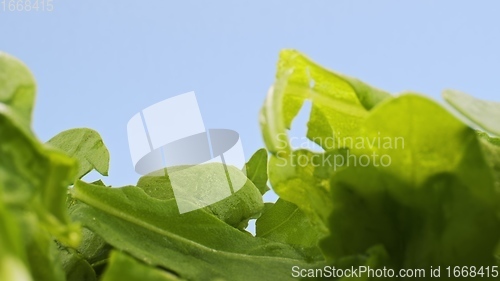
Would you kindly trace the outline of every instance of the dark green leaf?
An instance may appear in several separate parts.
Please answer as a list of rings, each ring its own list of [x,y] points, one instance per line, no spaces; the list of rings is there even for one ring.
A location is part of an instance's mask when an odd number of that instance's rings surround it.
[[[260,213],[263,207],[263,202],[262,197],[259,191],[251,181],[247,179],[242,172],[233,167],[229,166],[227,168],[233,177],[239,177],[244,184],[240,189],[230,196],[210,205],[205,208],[223,221],[231,225],[240,229],[244,229],[247,225],[248,220]],[[163,176],[158,176],[157,173],[139,178],[137,185],[141,188],[149,195],[157,199],[163,200],[174,199],[174,192],[172,188],[168,174],[165,171]],[[201,165],[195,169],[191,169],[183,178],[184,186],[198,186],[199,183],[212,178],[212,171],[219,169],[222,164],[215,163],[205,165]],[[177,190],[177,199],[187,198],[191,198],[192,190],[188,188],[184,190]],[[213,189],[207,192],[215,192]],[[228,179],[224,178],[225,182]]]
[[[71,281],[93,281],[97,280],[96,274],[91,266],[85,258],[79,253],[76,250],[59,245],[59,257],[61,261],[62,265],[64,271],[66,276],[66,280]]]
[[[259,190],[263,196],[269,189],[267,185],[268,178],[267,169],[267,163],[268,161],[267,152],[265,149],[261,149],[254,153],[254,154],[246,164],[246,172],[247,176]]]
[[[256,236],[265,238],[274,241],[289,244],[301,249],[309,255],[310,260],[323,260],[323,256],[317,246],[320,236],[317,230],[314,228],[309,219],[297,206],[282,199],[279,199],[272,207],[268,208],[256,222]]]
[[[160,200],[150,197],[139,188],[127,187],[116,189],[89,185],[82,182],[77,182],[72,196],[86,204],[79,204],[73,212],[73,217],[78,219],[87,227],[102,237],[113,246],[129,253],[136,258],[149,264],[166,268],[186,279],[203,280],[222,278],[233,280],[256,280],[271,279],[288,280],[287,275],[291,279],[290,271],[292,265],[310,266],[300,252],[292,247],[252,236],[228,225],[203,209],[179,215],[174,200]]]
[[[176,281],[181,279],[169,272],[141,263],[133,258],[124,253],[116,251],[112,251],[110,258],[109,265],[104,274],[101,280],[104,281],[123,281],[124,276],[127,276],[127,281]]]

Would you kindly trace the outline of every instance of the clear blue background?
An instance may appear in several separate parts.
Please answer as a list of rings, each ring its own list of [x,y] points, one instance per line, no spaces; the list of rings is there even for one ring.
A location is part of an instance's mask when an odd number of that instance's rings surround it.
[[[194,90],[197,94],[207,128],[228,128],[240,132],[247,158],[262,145],[258,123],[258,111],[273,80],[278,53],[281,48],[295,48],[304,52],[323,65],[395,93],[407,90],[413,90],[438,98],[443,88],[455,88],[482,98],[498,100],[500,75],[500,2],[492,1],[230,1],[72,1],[54,0],[54,12],[0,12],[0,49],[20,58],[31,68],[38,82],[38,95],[34,119],[34,130],[43,141],[63,130],[76,127],[91,127],[100,132],[111,153],[111,171],[106,183],[114,185],[134,184],[138,177],[132,167],[127,142],[126,125],[130,117],[145,107],[172,96]]]

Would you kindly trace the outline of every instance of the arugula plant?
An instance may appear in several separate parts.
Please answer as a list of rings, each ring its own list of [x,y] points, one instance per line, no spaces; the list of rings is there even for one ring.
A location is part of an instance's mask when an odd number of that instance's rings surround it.
[[[429,268],[433,266],[497,266],[500,221],[497,214],[500,206],[499,193],[500,152],[499,139],[474,130],[437,103],[419,94],[408,93],[392,96],[358,81],[324,69],[296,51],[286,50],[281,53],[276,81],[261,112],[261,123],[266,145],[272,153],[269,170],[271,184],[280,197],[293,203],[305,212],[322,235],[319,245],[328,263],[354,255],[369,255],[374,247],[382,247],[387,254],[386,266],[396,268]],[[378,154],[390,156],[391,165],[383,166],[372,163],[365,165],[346,165],[332,169],[332,165],[314,161],[314,153],[302,150],[292,150],[289,145],[275,145],[283,142],[278,138],[289,129],[305,98],[311,99],[313,105],[308,126],[307,137],[325,148],[324,155],[315,159],[325,159],[327,154],[345,155],[346,151],[355,156]],[[459,92],[444,91],[444,98],[473,122],[491,133],[498,134],[498,103],[480,101]],[[327,137],[337,136],[374,139],[381,135],[391,139],[400,138],[404,140],[404,148],[396,149],[382,145],[369,147],[340,142],[325,147]],[[302,156],[310,160],[299,166],[296,159]],[[333,138],[334,142],[342,138]]]
[[[299,267],[309,273],[326,265],[347,268],[364,265],[374,268],[428,268],[432,266],[498,266],[500,233],[499,205],[500,175],[500,144],[498,122],[500,111],[498,103],[481,101],[457,91],[445,91],[444,98],[461,114],[460,119],[437,103],[419,94],[409,93],[393,96],[353,78],[327,70],[295,50],[283,50],[280,55],[276,79],[261,110],[260,122],[266,148],[256,152],[245,166],[245,173],[228,166],[231,173],[247,182],[233,195],[210,206],[179,215],[175,200],[187,200],[181,196],[174,198],[168,175],[151,174],[143,177],[134,185],[116,188],[105,185],[105,179],[90,183],[83,180],[92,169],[107,177],[110,155],[99,134],[91,129],[81,128],[64,131],[43,144],[31,131],[31,116],[35,95],[35,81],[26,66],[8,55],[0,53],[0,280],[104,280],[293,280],[292,267]],[[306,99],[313,103],[306,137],[325,149],[320,153],[291,147],[286,134]],[[390,165],[356,165],[327,161],[373,154],[385,155],[391,159]],[[376,139],[381,137],[404,139],[404,146],[399,148],[372,143],[367,146],[341,142],[342,138]],[[184,179],[192,186],[215,168],[212,164],[203,166]],[[269,189],[269,184],[281,198],[275,203],[264,203],[262,197]],[[250,219],[256,219],[256,235],[245,231]],[[371,280],[366,275],[358,280]]]

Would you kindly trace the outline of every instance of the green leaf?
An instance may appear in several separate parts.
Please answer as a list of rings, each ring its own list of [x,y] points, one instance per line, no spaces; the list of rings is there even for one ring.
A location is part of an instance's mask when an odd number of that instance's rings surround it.
[[[260,149],[253,154],[249,161],[245,164],[246,170],[246,174],[247,176],[259,190],[263,196],[269,189],[267,185],[268,178],[267,169],[267,161],[268,163],[267,151],[264,149]]]
[[[37,213],[41,221],[48,226],[50,231],[65,243],[72,244],[78,243],[78,237],[73,227],[68,228],[69,220],[65,206],[67,187],[72,181],[75,163],[72,159],[59,152],[44,146],[26,132],[22,126],[17,124],[8,110],[0,110],[0,134],[2,138],[0,142],[0,186],[4,194],[3,198],[8,206],[27,208]]]
[[[492,172],[493,177],[495,178],[495,185],[497,189],[500,189],[500,138],[491,137],[487,134],[483,132],[476,132],[478,136],[481,141],[481,146],[482,152]]]
[[[295,205],[282,199],[278,199],[276,203],[265,212],[262,215],[256,222],[256,236],[283,243],[308,247],[315,246],[318,241],[318,235],[312,227],[311,223],[302,211]]]
[[[78,247],[68,248],[60,245],[59,249],[60,251],[59,255],[66,258],[66,264],[71,265],[66,267],[64,258],[62,261],[65,266],[65,271],[67,275],[70,272],[80,271],[85,272],[88,276],[88,268],[87,263],[91,268],[95,276],[99,277],[102,273],[107,264],[109,254],[113,248],[104,239],[88,228],[82,227],[81,236],[81,242]],[[68,194],[67,206],[69,214],[72,220],[77,221],[73,216],[74,210],[78,208],[78,204],[82,204],[78,200],[74,199]],[[91,185],[107,188],[101,181],[96,181]]]
[[[48,144],[57,148],[65,152],[70,156],[77,159],[79,164],[79,169],[76,177],[78,180],[94,169],[98,171],[101,175],[106,176],[108,175],[110,157],[109,152],[102,140],[100,135],[94,130],[86,128],[78,128],[76,129],[71,129],[60,133],[48,141]]]
[[[260,122],[265,143],[270,152],[275,154],[281,151],[288,153],[291,149],[286,132],[291,126],[293,119],[297,115],[305,100],[308,99],[312,101],[312,108],[308,128],[307,136],[326,150],[338,148],[338,144],[333,147],[325,141],[325,138],[341,136],[355,136],[359,134],[359,125],[366,118],[369,110],[379,103],[390,98],[390,94],[372,87],[356,79],[330,71],[320,66],[302,54],[294,50],[283,50],[280,54],[275,82],[268,95],[260,114]]]
[[[30,126],[35,96],[36,88],[34,79],[31,73],[25,65],[15,58],[7,54],[0,52],[0,107],[7,107],[22,120],[22,125],[29,129]]]
[[[335,155],[346,155],[346,150],[336,151],[332,151],[325,153],[315,153],[305,150],[297,150],[289,154],[281,153],[271,156],[269,164],[269,178],[274,191],[283,199],[296,205],[308,216],[315,229],[323,235],[328,233],[327,221],[332,207],[330,196],[330,178],[337,168],[341,169],[329,163],[335,163]]]
[[[223,221],[231,225],[240,229],[244,229],[247,225],[249,219],[260,213],[264,207],[262,197],[260,192],[251,181],[247,179],[243,173],[234,167],[228,166],[227,168],[230,173],[232,178],[239,178],[237,180],[245,183],[241,188],[230,196],[208,206],[204,208],[209,211]],[[137,186],[143,189],[146,193],[154,198],[162,200],[167,200],[175,198],[168,174],[164,171],[160,177],[157,172],[150,175],[144,176],[139,179]],[[204,181],[213,180],[213,173],[220,169],[222,164],[216,163],[209,163],[211,164],[200,165],[194,169],[188,169],[182,180],[182,185],[186,187],[192,186],[197,187]],[[183,190],[177,190],[177,199],[185,199],[192,198],[194,190],[187,188]],[[212,189],[205,192],[217,192]],[[203,193],[203,189],[195,191]],[[227,181],[226,177],[222,180]]]
[[[126,276],[128,281],[171,281],[182,280],[171,273],[139,262],[133,258],[124,253],[116,251],[112,251],[110,258],[109,265],[104,274],[101,280],[104,281],[124,281],[123,277]]]
[[[282,199],[278,199],[278,201],[265,211],[256,221],[256,236],[265,238],[274,241],[292,245],[302,249],[309,254],[310,260],[323,260],[322,254],[317,246],[320,236],[318,232],[313,226],[307,216],[295,205]]]
[[[79,253],[76,250],[59,245],[59,257],[61,260],[63,269],[66,275],[66,280],[73,281],[93,281],[97,280],[95,272],[92,267],[86,259]]]
[[[429,268],[433,266],[485,266],[496,265],[495,250],[500,240],[500,220],[497,215],[500,205],[500,193],[495,187],[494,172],[483,150],[483,143],[473,131],[436,103],[419,95],[407,94],[383,104],[372,112],[365,123],[364,134],[369,137],[381,135],[393,140],[400,137],[404,138],[404,147],[397,149],[393,146],[376,145],[369,150],[393,159],[389,166],[370,164],[345,167],[331,178],[331,196],[333,207],[329,220],[330,235],[320,244],[324,253],[331,260],[364,253],[373,246],[383,245],[396,268]],[[368,151],[360,149],[352,152],[359,157]]]
[[[51,233],[50,229],[45,222],[40,219],[38,214],[32,210],[24,210],[14,209],[13,216],[22,230],[20,236],[25,246],[25,253],[32,277],[35,280],[44,280],[65,281],[64,274],[58,255],[57,246]],[[75,229],[75,235],[78,235],[76,231]]]
[[[382,144],[371,147],[369,151],[365,150],[354,151],[354,153],[375,153],[379,155],[389,155],[392,163],[387,167],[382,167],[384,172],[390,173],[401,180],[408,182],[416,187],[427,181],[432,176],[443,173],[456,173],[459,178],[470,185],[477,185],[476,181],[479,175],[483,176],[481,182],[488,182],[485,186],[479,185],[474,188],[474,192],[479,196],[494,205],[494,192],[489,189],[492,179],[492,174],[490,168],[479,169],[484,163],[484,157],[475,132],[447,111],[439,104],[423,96],[409,93],[401,96],[375,109],[365,124],[365,137],[371,139],[380,137]],[[398,187],[394,187],[395,194],[401,192],[401,200],[415,200],[411,193]],[[464,163],[464,157],[470,157],[469,163]],[[389,118],[389,116],[398,116],[398,118]],[[465,172],[457,172],[461,168]]]
[[[82,228],[82,241],[78,247],[74,248],[66,247],[62,245],[58,244],[59,254],[63,268],[66,274],[67,280],[81,280],[77,278],[94,280],[97,277],[103,272],[109,258],[109,254],[113,247],[98,235],[86,228]],[[75,201],[69,210],[71,215],[73,207],[79,203]]]
[[[462,92],[451,90],[447,90],[443,92],[443,98],[458,111],[473,122],[482,128],[500,137],[500,116],[500,103],[498,102],[480,100]]]
[[[75,184],[72,197],[85,203],[76,205],[72,215],[114,247],[123,250],[145,263],[166,268],[186,279],[203,280],[222,278],[233,280],[254,280],[273,279],[286,280],[291,279],[290,270],[292,265],[309,266],[300,252],[292,247],[252,236],[228,225],[202,208],[179,216],[175,200],[160,200],[150,197],[141,189],[136,187],[108,188],[86,184],[80,181]]]
[[[81,254],[84,259],[90,264],[98,264],[108,259],[110,252],[112,248],[104,239],[87,228],[82,228],[82,242],[77,249],[78,253]]]
[[[7,235],[5,239],[11,240],[13,250],[7,250],[12,254],[2,261],[2,267],[6,262],[13,267],[6,272],[23,275],[16,279],[6,278],[1,280],[64,280],[64,274],[57,256],[57,251],[54,238],[67,245],[77,245],[79,241],[79,230],[78,225],[70,223],[65,204],[67,193],[67,187],[72,181],[75,170],[75,161],[63,154],[39,142],[30,130],[31,113],[35,94],[35,87],[33,79],[27,68],[15,59],[4,54],[0,54],[0,137],[0,206],[11,218],[15,225],[5,226],[13,229],[13,233]],[[12,240],[8,235],[16,235],[23,245],[20,249],[15,246],[17,242]]]
[[[488,142],[495,146],[500,147],[500,138],[498,137],[492,137],[488,135],[489,134],[483,132],[477,131],[477,135],[482,139],[484,139]]]
[[[163,175],[165,176],[160,176],[156,174],[151,175],[147,175],[143,176],[138,180],[137,185],[139,188],[143,189],[145,193],[154,198],[161,200],[165,200],[174,199],[175,197],[168,174]]]
[[[20,228],[13,215],[6,207],[3,201],[2,195],[0,192],[0,280],[24,280],[28,281],[32,280],[28,267],[28,262],[25,245],[20,237],[21,232]]]

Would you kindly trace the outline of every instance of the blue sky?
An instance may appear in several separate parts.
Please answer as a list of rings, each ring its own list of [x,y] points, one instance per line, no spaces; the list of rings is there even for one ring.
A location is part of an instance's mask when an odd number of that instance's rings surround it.
[[[498,14],[500,2],[490,1],[222,1],[70,1],[54,0],[54,12],[0,12],[0,49],[21,59],[31,68],[38,82],[38,97],[35,111],[34,130],[43,141],[63,130],[76,127],[90,127],[100,132],[111,153],[111,171],[107,183],[115,185],[134,184],[139,176],[133,170],[128,148],[126,126],[129,119],[143,108],[170,97],[190,91],[196,92],[206,127],[234,129],[240,133],[247,158],[262,145],[258,122],[258,113],[268,88],[273,82],[276,61],[280,48],[296,48],[327,67],[358,78],[378,87],[396,93],[407,90],[416,91],[438,98],[444,88],[458,89],[484,99],[499,100],[498,82],[500,77],[500,18]]]

